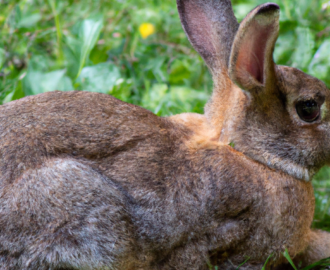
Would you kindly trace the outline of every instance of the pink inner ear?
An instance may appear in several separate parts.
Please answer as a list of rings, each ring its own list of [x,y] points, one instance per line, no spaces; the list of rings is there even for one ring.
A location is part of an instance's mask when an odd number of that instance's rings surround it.
[[[239,73],[239,77],[246,76],[246,73],[250,74],[254,78],[263,85],[265,83],[264,72],[265,63],[266,59],[266,50],[267,44],[270,39],[272,35],[273,30],[270,25],[262,26],[256,22],[253,23],[255,24],[250,26],[244,38],[239,50],[236,65],[236,69]]]

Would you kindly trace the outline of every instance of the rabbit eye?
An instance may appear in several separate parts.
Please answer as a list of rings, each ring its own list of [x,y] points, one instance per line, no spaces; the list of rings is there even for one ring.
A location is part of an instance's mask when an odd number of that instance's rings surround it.
[[[303,121],[308,122],[312,122],[318,119],[318,118],[320,114],[320,110],[319,106],[317,102],[313,100],[307,100],[305,101],[301,101],[296,104],[296,110],[299,116]]]

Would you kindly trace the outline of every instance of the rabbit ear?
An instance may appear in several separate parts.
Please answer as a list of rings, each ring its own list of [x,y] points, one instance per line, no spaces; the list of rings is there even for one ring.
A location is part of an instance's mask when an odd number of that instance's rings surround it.
[[[250,90],[261,87],[272,88],[272,83],[275,79],[275,65],[273,59],[273,54],[275,43],[277,39],[279,31],[279,6],[272,3],[268,3],[258,7],[252,11],[248,15],[242,22],[238,30],[233,43],[230,59],[229,70],[230,78],[240,87],[245,90]]]
[[[182,25],[191,43],[203,58],[211,70],[213,72],[225,69],[227,74],[230,53],[233,39],[238,28],[238,23],[233,13],[231,2],[230,0],[177,0],[178,9]]]

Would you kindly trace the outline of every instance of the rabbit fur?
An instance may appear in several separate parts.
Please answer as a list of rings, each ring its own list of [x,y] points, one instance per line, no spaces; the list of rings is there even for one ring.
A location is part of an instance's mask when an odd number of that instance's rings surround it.
[[[0,270],[30,270],[109,269],[132,270],[209,269],[210,265],[217,265],[219,269],[234,269],[249,256],[249,261],[240,269],[260,269],[270,254],[274,254],[267,265],[268,269],[284,269],[286,261],[281,253],[286,249],[295,262],[306,265],[330,256],[330,233],[311,229],[315,202],[311,180],[313,174],[330,161],[330,92],[321,81],[293,68],[274,65],[272,56],[278,33],[279,7],[271,2],[257,7],[238,25],[229,0],[177,0],[182,25],[193,46],[202,56],[209,68],[214,80],[214,92],[202,115],[188,113],[162,118],[144,109],[103,94],[84,92],[50,92],[13,101],[0,107]],[[296,113],[297,102],[313,98],[320,107],[320,115],[314,122],[306,122]]]

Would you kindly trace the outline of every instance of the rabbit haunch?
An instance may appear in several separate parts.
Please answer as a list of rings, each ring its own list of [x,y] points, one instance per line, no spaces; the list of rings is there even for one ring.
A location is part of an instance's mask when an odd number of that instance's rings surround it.
[[[259,269],[270,254],[274,254],[268,265],[268,269],[284,269],[286,261],[281,253],[287,248],[294,261],[305,265],[330,256],[330,233],[310,229],[315,201],[311,183],[303,180],[330,160],[329,92],[323,83],[293,68],[275,66],[272,55],[278,32],[279,7],[271,3],[257,7],[238,26],[229,0],[177,0],[182,24],[191,42],[207,63],[214,79],[214,91],[204,115],[186,114],[165,118],[158,117],[145,109],[125,103],[107,95],[84,92],[51,92],[15,101],[0,107],[0,206],[0,269],[55,269],[112,269],[131,270],[208,269],[208,261],[223,269],[234,269],[248,257],[250,261],[240,269]],[[296,109],[297,103],[311,100],[322,108],[321,116],[308,123],[299,116]],[[227,144],[234,142],[234,149]],[[266,40],[258,43],[260,37]]]

